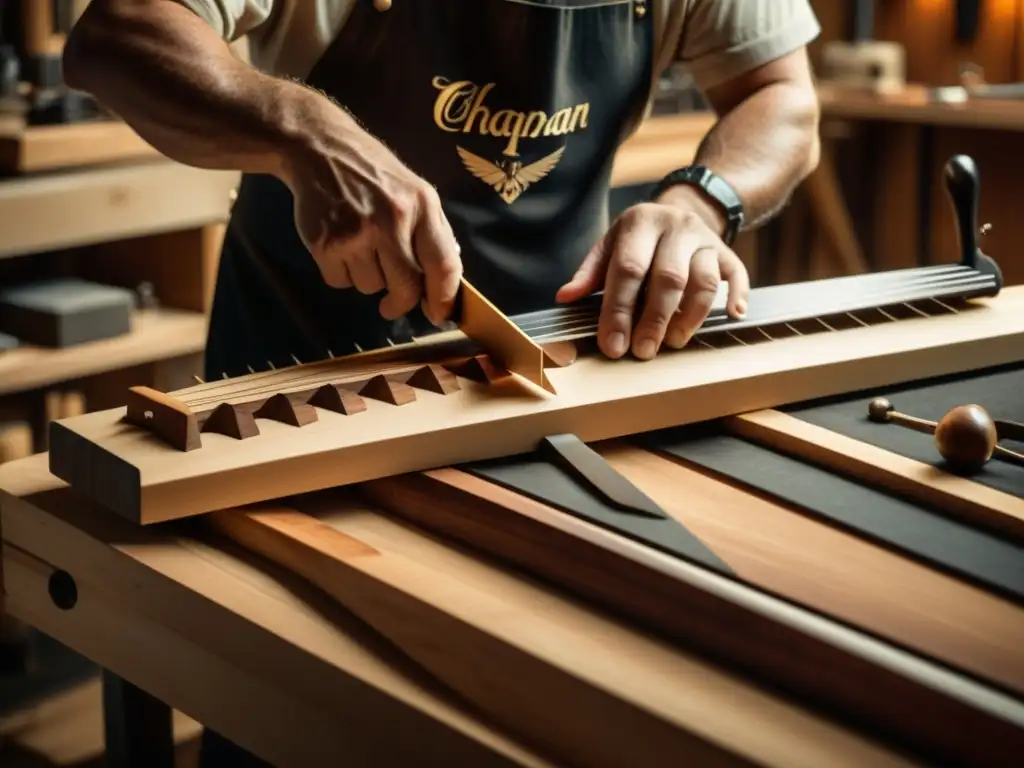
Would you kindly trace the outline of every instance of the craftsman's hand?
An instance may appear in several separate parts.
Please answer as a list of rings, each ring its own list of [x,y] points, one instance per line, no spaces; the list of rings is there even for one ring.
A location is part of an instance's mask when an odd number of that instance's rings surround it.
[[[677,349],[685,346],[707,317],[722,281],[728,281],[727,311],[736,318],[745,314],[749,291],[749,276],[741,260],[720,238],[724,228],[719,214],[696,198],[690,188],[672,188],[657,202],[639,204],[625,211],[613,224],[607,234],[594,246],[571,281],[558,292],[557,301],[574,302],[604,287],[604,295],[598,330],[598,345],[604,354],[617,360],[630,349],[637,358],[651,359],[663,345]]]
[[[458,246],[434,188],[408,168],[378,140],[353,125],[334,128],[335,120],[309,145],[292,157],[287,182],[295,198],[295,220],[299,233],[329,286],[340,288],[354,287],[364,295],[387,291],[380,305],[380,313],[389,320],[404,316],[420,303],[428,320],[439,325],[450,313],[463,271]]]

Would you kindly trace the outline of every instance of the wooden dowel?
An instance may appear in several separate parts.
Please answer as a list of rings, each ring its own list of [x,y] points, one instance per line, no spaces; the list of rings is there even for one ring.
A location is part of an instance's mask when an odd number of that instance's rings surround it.
[[[921,433],[930,435],[934,435],[937,426],[937,422],[927,420],[896,412],[889,415],[888,421]]]
[[[50,56],[59,55],[64,47],[65,35],[56,31],[52,0],[23,0],[21,4],[23,17],[24,46],[27,53],[33,56]]]
[[[1024,424],[1003,420],[995,420],[995,425],[1000,440],[1010,440],[1016,442],[1024,442]]]

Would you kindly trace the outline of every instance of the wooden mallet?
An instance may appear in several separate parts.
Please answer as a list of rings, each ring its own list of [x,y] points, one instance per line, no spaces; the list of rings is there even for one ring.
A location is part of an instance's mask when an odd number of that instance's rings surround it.
[[[870,402],[868,409],[869,420],[878,423],[892,423],[927,434],[933,435],[938,451],[951,467],[959,471],[971,473],[978,471],[992,458],[1024,465],[1024,455],[997,444],[1001,437],[1019,438],[1024,426],[1010,422],[994,421],[985,409],[975,404],[959,406],[950,410],[937,423],[898,412],[887,398],[876,398]]]

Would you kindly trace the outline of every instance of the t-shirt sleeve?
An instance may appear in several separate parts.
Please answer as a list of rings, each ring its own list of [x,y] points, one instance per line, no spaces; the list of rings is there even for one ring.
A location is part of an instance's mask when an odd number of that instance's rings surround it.
[[[174,0],[191,10],[208,22],[224,40],[232,42],[253,31],[268,19],[275,5],[275,0]]]
[[[818,36],[821,28],[808,0],[690,0],[676,59],[685,64],[700,89],[708,89],[806,46]]]

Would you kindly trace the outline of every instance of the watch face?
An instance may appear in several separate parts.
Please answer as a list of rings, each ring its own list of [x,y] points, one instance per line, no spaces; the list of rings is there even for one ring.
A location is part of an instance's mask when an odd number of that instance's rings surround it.
[[[731,215],[741,215],[742,211],[742,205],[738,197],[732,188],[723,180],[719,177],[712,175],[706,186],[706,191],[718,200],[726,209]]]

